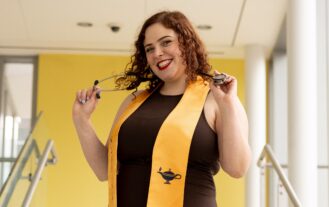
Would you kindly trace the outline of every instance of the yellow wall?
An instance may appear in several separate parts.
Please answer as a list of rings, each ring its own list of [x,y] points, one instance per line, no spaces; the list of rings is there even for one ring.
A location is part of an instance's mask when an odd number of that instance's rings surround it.
[[[44,111],[48,126],[50,135],[55,141],[55,145],[59,158],[57,165],[47,167],[48,204],[47,207],[66,207],[77,206],[82,207],[107,206],[107,183],[98,181],[84,158],[80,145],[73,126],[71,115],[72,104],[75,96],[75,93],[78,89],[92,86],[94,80],[102,78],[121,71],[129,61],[130,57],[108,56],[76,55],[41,55],[39,59],[37,106],[38,111]],[[116,111],[123,98],[130,92],[114,92],[106,94],[104,92],[98,107],[93,116],[93,123],[100,139],[105,143]],[[221,172],[215,177],[217,189],[218,201],[221,207],[231,206],[238,207],[242,207],[244,202],[244,179],[235,179],[229,178],[225,173]],[[226,72],[236,76],[239,82],[239,95],[244,101],[243,85],[244,69],[243,60],[227,60],[211,59],[212,66],[222,72]]]
[[[221,170],[215,177],[215,180],[217,192],[217,202],[220,207],[243,207],[245,199],[244,194],[244,179],[236,179],[229,177],[226,173]],[[212,68],[217,70],[220,72],[224,72],[229,74],[237,78],[238,82],[238,95],[244,104],[244,60],[220,59],[210,59],[210,63],[212,66]]]

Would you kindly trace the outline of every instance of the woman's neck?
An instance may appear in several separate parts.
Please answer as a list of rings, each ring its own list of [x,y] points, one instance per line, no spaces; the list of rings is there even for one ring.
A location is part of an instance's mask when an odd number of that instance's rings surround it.
[[[161,89],[160,88],[160,93],[163,95],[178,95],[183,94],[186,88],[187,84],[186,85],[186,80],[179,80],[181,81],[173,82],[165,82]]]

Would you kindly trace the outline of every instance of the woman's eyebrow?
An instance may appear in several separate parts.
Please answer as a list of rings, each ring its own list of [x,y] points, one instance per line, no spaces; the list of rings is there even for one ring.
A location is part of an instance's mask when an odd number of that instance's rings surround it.
[[[173,37],[169,35],[165,35],[167,36],[164,36],[158,39],[157,42],[159,42],[164,39],[168,37]],[[153,44],[151,43],[144,45],[144,47],[150,46]]]

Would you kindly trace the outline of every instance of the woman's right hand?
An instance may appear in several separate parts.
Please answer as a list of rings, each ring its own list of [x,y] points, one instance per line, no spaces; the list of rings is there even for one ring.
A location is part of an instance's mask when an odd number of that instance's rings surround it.
[[[96,96],[96,94],[101,92],[101,89],[97,87],[94,88],[84,89],[77,91],[75,100],[73,106],[72,114],[75,121],[82,120],[89,120],[91,116],[91,115],[95,109],[98,102],[98,100]]]

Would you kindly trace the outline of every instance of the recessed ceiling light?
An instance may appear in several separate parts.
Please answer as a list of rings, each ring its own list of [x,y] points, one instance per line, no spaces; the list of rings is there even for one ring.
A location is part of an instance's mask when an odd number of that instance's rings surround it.
[[[201,24],[197,25],[197,28],[201,30],[208,30],[212,29],[212,26],[207,24]]]
[[[90,22],[78,22],[77,25],[81,27],[91,27],[94,25]]]

